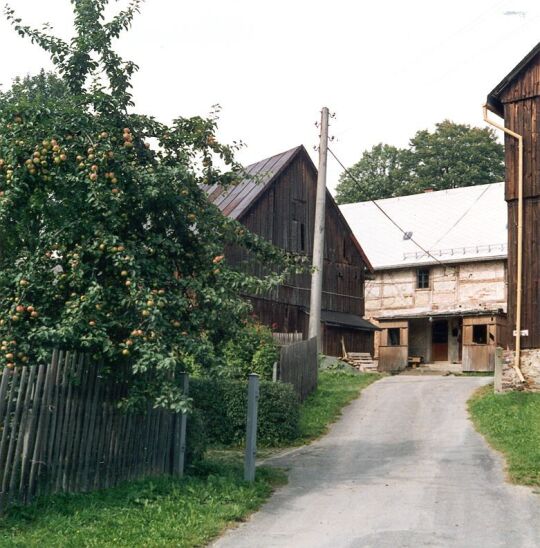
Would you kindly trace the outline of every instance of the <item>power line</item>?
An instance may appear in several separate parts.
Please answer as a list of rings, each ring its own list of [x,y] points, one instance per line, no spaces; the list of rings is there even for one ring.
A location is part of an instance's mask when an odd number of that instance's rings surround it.
[[[428,256],[432,258],[436,262],[442,266],[447,266],[422,246],[411,236],[410,232],[405,231],[380,205],[376,200],[370,198],[369,201],[373,203],[390,222],[409,240]],[[330,147],[327,148],[330,153],[342,168],[349,177],[359,185],[362,185],[358,180],[344,164],[343,164]]]
[[[431,250],[452,231],[463,219],[471,210],[474,206],[484,195],[491,187],[489,184],[480,194],[469,207],[443,235],[431,246]]]

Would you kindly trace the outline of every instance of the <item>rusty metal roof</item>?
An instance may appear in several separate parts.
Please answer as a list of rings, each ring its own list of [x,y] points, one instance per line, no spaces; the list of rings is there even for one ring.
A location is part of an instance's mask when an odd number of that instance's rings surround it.
[[[303,154],[316,172],[316,168],[303,145],[300,145],[294,148],[262,160],[250,165],[245,168],[246,177],[239,183],[225,189],[219,185],[208,185],[202,186],[209,200],[221,210],[223,214],[236,220],[240,219],[263,193],[290,164],[298,154]],[[360,245],[343,214],[330,193],[327,189],[327,207],[334,207],[355,247],[361,256],[368,270],[374,272],[373,266]]]
[[[226,216],[238,220],[273,181],[290,163],[297,153],[304,148],[299,146],[250,165],[245,169],[246,177],[238,184],[225,189],[218,185],[207,186],[203,187],[210,201],[216,205]]]

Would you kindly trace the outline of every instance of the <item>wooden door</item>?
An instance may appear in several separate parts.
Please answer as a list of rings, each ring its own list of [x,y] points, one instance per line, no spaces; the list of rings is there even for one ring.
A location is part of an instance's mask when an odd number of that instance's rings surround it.
[[[448,320],[438,320],[432,322],[432,361],[448,361]]]

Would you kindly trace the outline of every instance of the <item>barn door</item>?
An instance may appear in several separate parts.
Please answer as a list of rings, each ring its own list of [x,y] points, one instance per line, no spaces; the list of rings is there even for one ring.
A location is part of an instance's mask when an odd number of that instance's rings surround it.
[[[448,361],[448,320],[438,320],[432,322],[432,361]]]

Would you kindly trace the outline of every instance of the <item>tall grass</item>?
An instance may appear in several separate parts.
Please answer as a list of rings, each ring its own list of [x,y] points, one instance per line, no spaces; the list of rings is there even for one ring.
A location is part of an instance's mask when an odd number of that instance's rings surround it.
[[[469,407],[470,413],[476,427],[487,439],[492,446],[504,454],[507,462],[509,478],[514,482],[525,485],[540,486],[540,393],[531,393],[515,392],[504,394],[494,394],[492,384],[480,389],[469,401]]]

